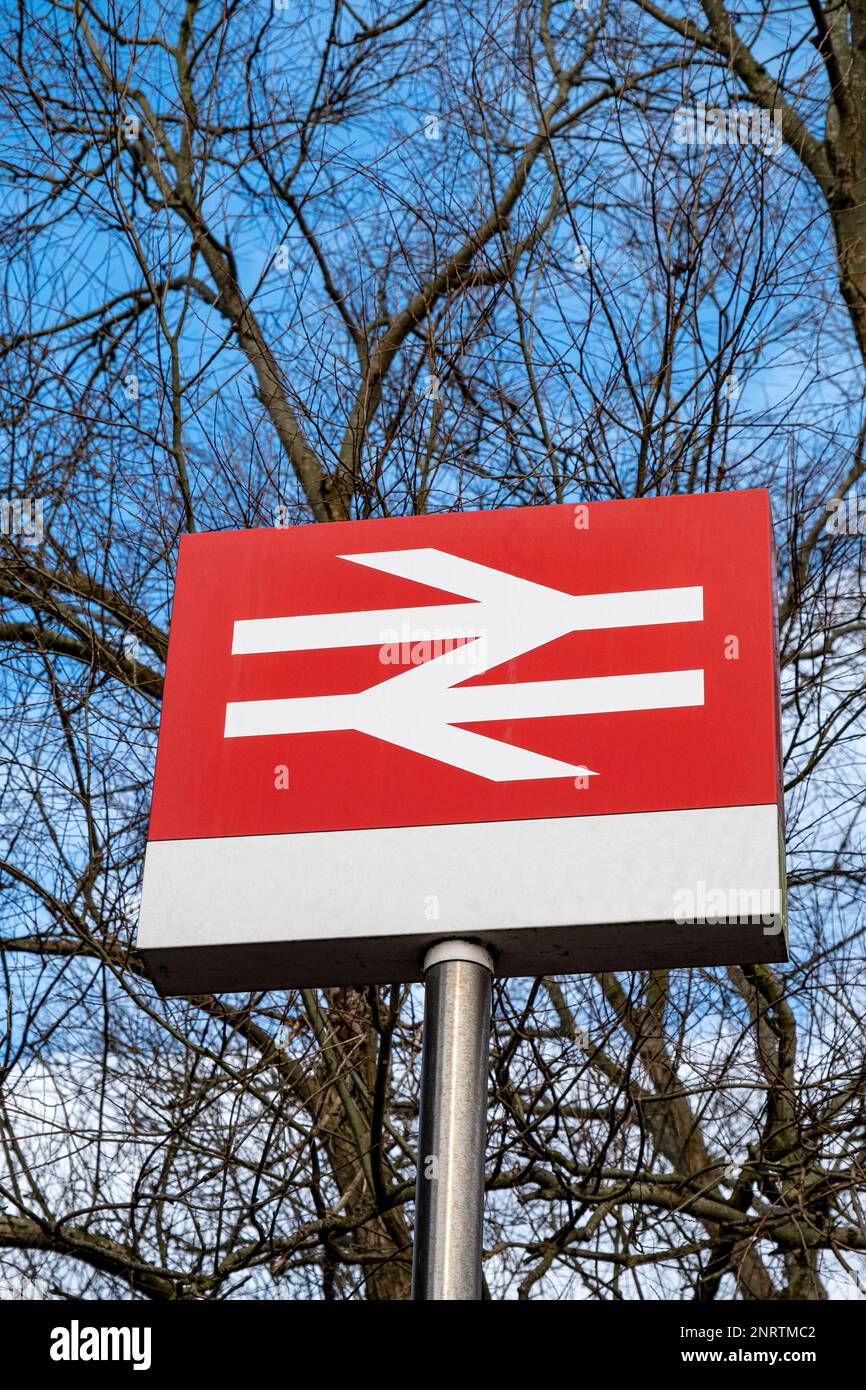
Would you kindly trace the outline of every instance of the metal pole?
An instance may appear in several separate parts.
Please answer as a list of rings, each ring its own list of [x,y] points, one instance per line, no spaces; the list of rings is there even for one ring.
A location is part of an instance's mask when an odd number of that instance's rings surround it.
[[[480,1300],[482,1292],[481,1270],[492,961],[488,952],[473,943],[458,940],[440,943],[429,951],[424,962],[425,996],[412,1293],[413,1300]]]

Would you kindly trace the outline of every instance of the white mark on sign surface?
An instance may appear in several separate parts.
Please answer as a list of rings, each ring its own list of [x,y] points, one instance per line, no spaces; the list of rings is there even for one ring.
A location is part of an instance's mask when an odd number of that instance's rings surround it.
[[[402,624],[467,638],[467,665],[460,669],[440,656],[353,694],[235,702],[226,705],[225,738],[347,730],[355,730],[495,782],[598,775],[582,764],[570,764],[455,726],[459,724],[693,706],[704,704],[703,669],[464,687],[460,683],[572,632],[703,620],[703,589],[698,586],[575,596],[439,550],[427,548],[337,557],[475,600],[421,607],[235,621],[232,650],[235,655],[381,644],[383,630]],[[473,663],[470,649],[483,646],[483,654]]]

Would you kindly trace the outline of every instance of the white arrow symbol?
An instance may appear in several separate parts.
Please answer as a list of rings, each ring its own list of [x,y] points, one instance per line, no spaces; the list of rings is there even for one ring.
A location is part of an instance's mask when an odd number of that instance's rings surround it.
[[[476,601],[410,608],[238,621],[234,624],[233,655],[382,644],[388,640],[388,630],[401,626],[410,641],[431,636],[469,639],[464,647],[425,662],[355,694],[228,703],[226,708],[225,737],[242,737],[353,729],[496,782],[596,774],[582,765],[573,765],[454,726],[465,723],[703,705],[703,669],[465,687],[458,684],[573,631],[698,621],[703,617],[701,586],[574,596],[432,548],[337,557]]]

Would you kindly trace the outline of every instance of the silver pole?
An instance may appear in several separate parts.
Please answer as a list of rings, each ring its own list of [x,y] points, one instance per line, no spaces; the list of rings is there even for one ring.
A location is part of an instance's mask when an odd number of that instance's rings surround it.
[[[416,1300],[480,1300],[482,1292],[482,1244],[492,959],[482,947],[466,941],[446,941],[430,949],[424,961],[425,998],[415,1215],[412,1298]]]

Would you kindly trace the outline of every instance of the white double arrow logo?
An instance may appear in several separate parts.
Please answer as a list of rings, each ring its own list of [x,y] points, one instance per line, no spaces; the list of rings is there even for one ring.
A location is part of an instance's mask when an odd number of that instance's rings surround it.
[[[702,586],[574,596],[438,550],[428,548],[341,556],[337,558],[475,600],[419,607],[235,621],[232,651],[236,655],[375,645],[386,642],[388,629],[401,627],[411,640],[430,636],[468,640],[458,651],[466,657],[455,671],[454,652],[438,656],[355,694],[232,702],[226,706],[225,738],[346,730],[355,730],[495,782],[597,775],[583,765],[567,763],[455,726],[470,723],[693,706],[704,704],[703,669],[472,686],[458,684],[571,632],[700,621],[703,615]]]

